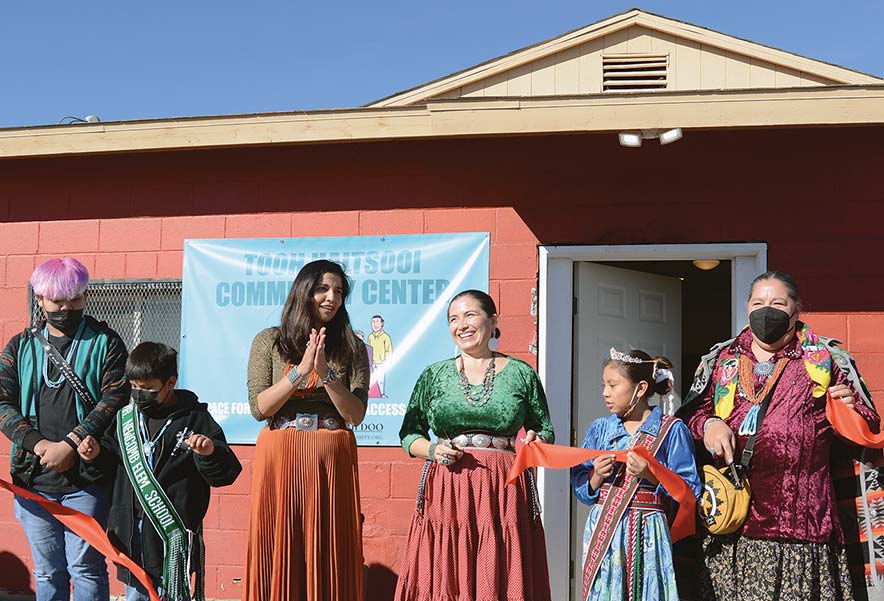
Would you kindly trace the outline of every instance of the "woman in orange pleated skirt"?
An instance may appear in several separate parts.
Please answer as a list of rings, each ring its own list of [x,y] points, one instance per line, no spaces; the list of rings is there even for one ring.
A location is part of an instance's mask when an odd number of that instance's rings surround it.
[[[327,261],[314,261],[304,266],[296,278],[285,305],[280,327],[265,329],[256,336],[251,348],[248,377],[249,399],[253,416],[268,423],[258,437],[252,471],[251,503],[243,601],[360,601],[363,597],[360,503],[355,436],[348,425],[361,423],[366,410],[370,373],[365,347],[353,333],[344,304],[350,285],[340,265]]]

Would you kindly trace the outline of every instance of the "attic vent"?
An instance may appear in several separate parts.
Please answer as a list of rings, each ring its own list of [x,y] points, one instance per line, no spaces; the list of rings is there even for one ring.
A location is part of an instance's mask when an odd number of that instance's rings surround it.
[[[602,56],[603,75],[603,91],[642,91],[662,89],[667,89],[668,54],[614,54]]]

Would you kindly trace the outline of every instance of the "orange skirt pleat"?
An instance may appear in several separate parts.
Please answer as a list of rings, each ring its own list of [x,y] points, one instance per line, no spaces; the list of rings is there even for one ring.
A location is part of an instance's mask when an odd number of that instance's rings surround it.
[[[363,598],[361,526],[356,444],[352,432],[346,429],[336,430],[299,431],[294,429],[272,430],[264,428],[258,438],[253,466],[248,543],[244,576],[243,601],[358,601]]]

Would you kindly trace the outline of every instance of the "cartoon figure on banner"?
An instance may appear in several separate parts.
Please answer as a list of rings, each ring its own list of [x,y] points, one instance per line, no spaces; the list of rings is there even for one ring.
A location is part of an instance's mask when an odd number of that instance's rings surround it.
[[[372,331],[368,337],[367,345],[371,347],[372,351],[370,358],[372,369],[372,377],[371,375],[372,386],[377,385],[381,397],[387,397],[386,390],[386,373],[383,368],[385,363],[390,359],[393,351],[391,338],[384,328],[385,321],[381,315],[377,314],[372,316],[371,321],[371,327]]]
[[[374,375],[375,368],[373,360],[374,350],[373,352],[373,347],[365,342],[365,334],[361,329],[354,332],[357,338],[365,344],[367,354],[372,373]],[[371,385],[369,389],[368,398],[381,398],[382,396],[378,383],[372,374]]]

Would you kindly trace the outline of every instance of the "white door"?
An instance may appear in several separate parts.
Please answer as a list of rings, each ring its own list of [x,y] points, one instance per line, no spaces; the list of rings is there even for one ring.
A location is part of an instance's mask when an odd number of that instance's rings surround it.
[[[676,365],[673,371],[677,385],[680,381],[681,333],[681,281],[677,278],[606,266],[588,262],[577,263],[575,272],[576,310],[574,328],[574,406],[572,410],[575,446],[579,446],[590,423],[597,418],[610,415],[601,398],[603,360],[609,357],[609,349],[613,347],[619,350],[640,349],[653,356],[665,355]],[[582,582],[582,537],[589,508],[572,497],[571,526],[571,558],[574,567],[571,583],[572,599],[580,599]],[[656,405],[658,398],[654,397],[651,402]]]

